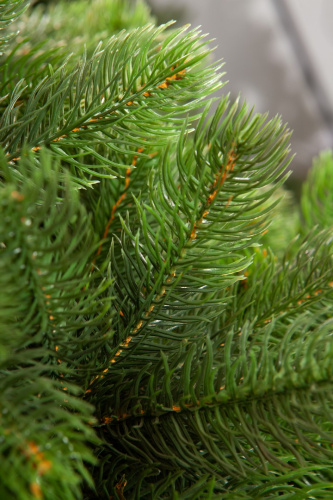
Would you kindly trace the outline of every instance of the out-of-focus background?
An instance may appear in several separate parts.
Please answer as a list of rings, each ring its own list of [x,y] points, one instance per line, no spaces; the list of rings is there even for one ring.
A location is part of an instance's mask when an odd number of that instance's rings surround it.
[[[230,81],[221,91],[230,93],[235,97],[240,93],[250,105],[260,112],[269,111],[270,115],[281,114],[283,119],[294,131],[292,139],[292,151],[296,154],[291,167],[294,172],[293,179],[295,183],[304,177],[312,162],[312,158],[322,150],[333,147],[333,0],[149,0],[149,4],[160,22],[174,18],[178,24],[190,23],[194,26],[201,25],[203,32],[209,33],[215,40],[211,45],[216,45],[215,58],[223,58],[225,62],[226,79]]]

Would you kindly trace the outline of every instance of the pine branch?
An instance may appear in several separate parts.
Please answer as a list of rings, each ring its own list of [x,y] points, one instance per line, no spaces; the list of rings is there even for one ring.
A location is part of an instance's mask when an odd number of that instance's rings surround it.
[[[303,186],[301,202],[302,214],[304,221],[304,225],[303,232],[310,230],[317,224],[320,228],[327,228],[332,227],[333,218],[332,201],[333,182],[332,177],[333,158],[331,150],[321,154],[314,162],[313,168],[309,172],[307,181]]]
[[[228,137],[228,131],[237,129],[237,124],[243,122],[255,138],[251,147],[257,150],[258,168],[260,164],[259,143],[264,150],[266,138],[271,137],[267,132],[267,127],[277,128],[277,122],[273,122],[260,132],[263,122],[257,117],[249,124],[243,107],[237,116],[235,106],[226,112],[228,102],[224,101],[217,113],[219,117],[226,113],[219,131],[216,116],[203,145],[200,127],[193,150],[198,151],[197,156],[185,165],[181,151],[186,148],[181,138],[178,148],[178,173],[170,175],[167,160],[162,163],[156,190],[152,179],[149,186],[149,205],[136,202],[143,240],[139,241],[139,233],[134,234],[128,225],[123,221],[123,235],[120,242],[123,257],[130,265],[115,258],[120,253],[113,251],[112,266],[117,286],[114,292],[116,299],[115,307],[119,315],[118,339],[122,339],[109,363],[109,368],[124,351],[126,360],[130,342],[133,346],[137,357],[140,353],[140,343],[147,349],[146,336],[162,334],[156,323],[162,321],[168,325],[162,336],[174,340],[188,336],[187,324],[193,332],[193,321],[203,327],[217,314],[222,313],[216,307],[216,300],[223,289],[241,278],[238,273],[248,266],[251,260],[237,252],[252,245],[255,237],[263,231],[261,226],[267,207],[262,215],[257,209],[270,193],[259,191],[284,169],[285,147],[288,136],[276,132],[277,162],[266,169],[267,177],[257,178],[251,160],[247,163],[247,152],[237,136]],[[252,224],[253,237],[249,237],[246,211],[255,209],[258,229]],[[221,240],[222,233],[226,243],[215,249],[213,243]],[[196,301],[196,315],[186,314]],[[252,170],[253,184],[249,183],[248,170]],[[174,311],[175,306],[178,312],[169,317],[168,310]],[[254,187],[258,189],[257,198],[253,196]],[[197,199],[193,204],[192,195],[195,191]],[[200,304],[206,313],[201,317]],[[221,147],[221,136],[227,141]],[[224,152],[223,157],[218,153],[218,149]],[[193,205],[198,208],[193,214]],[[176,187],[177,179],[181,188]],[[251,191],[252,199],[247,200]],[[208,143],[211,147],[205,152]],[[203,218],[207,221],[203,227]],[[231,209],[230,196],[233,200]],[[124,320],[127,327],[122,327]],[[197,186],[194,192],[193,185]]]
[[[249,267],[246,278],[241,283],[236,285],[232,291],[237,297],[221,316],[222,329],[227,331],[231,324],[240,328],[244,321],[255,319],[257,326],[272,322],[286,323],[306,311],[316,314],[330,303],[332,296],[333,279],[332,270],[332,247],[330,231],[321,231],[315,230],[307,236],[303,243],[297,237],[286,253],[282,262],[276,261],[276,257],[264,248],[262,252],[257,249],[256,257],[253,265]]]
[[[31,350],[23,353],[22,365],[14,370],[13,368],[1,369],[0,382],[1,411],[0,424],[1,436],[5,436],[0,443],[0,455],[7,458],[2,463],[0,474],[0,490],[2,498],[15,499],[42,498],[45,491],[51,491],[54,496],[72,499],[80,497],[82,480],[86,481],[92,489],[93,485],[90,475],[85,466],[97,463],[92,453],[87,446],[87,442],[96,445],[97,441],[88,423],[93,421],[92,408],[80,401],[79,394],[76,387],[68,385],[65,394],[60,384],[46,377],[45,365],[36,360],[41,359],[45,351],[38,353],[38,358],[34,359],[37,354]],[[17,365],[17,352],[12,361]]]
[[[70,44],[75,52],[69,60],[66,48],[58,49],[44,39],[64,11],[64,3],[58,2],[44,28],[30,40],[16,38],[1,58],[0,179],[0,451],[4,464],[0,472],[0,497],[18,499],[200,498],[331,498],[333,481],[332,472],[332,253],[330,193],[331,154],[326,153],[317,162],[302,195],[303,229],[300,225],[295,205],[281,187],[288,175],[290,133],[277,116],[271,120],[223,97],[214,114],[210,112],[209,94],[221,86],[218,64],[206,65],[211,50],[198,30],[157,28],[151,25],[116,34],[96,47],[96,37],[101,37],[110,12],[100,21],[100,9],[112,4],[113,20],[125,13],[126,5],[116,0],[100,0],[86,15],[96,14],[98,22]],[[58,31],[59,40],[70,36],[71,16],[87,5],[81,0],[68,6],[68,19]],[[128,21],[130,25],[137,14],[147,16],[147,10],[138,2]],[[6,22],[14,19],[13,2],[6,3]],[[43,11],[37,7],[26,29],[30,30]],[[82,44],[91,28],[91,38],[82,57]]]
[[[0,6],[0,29],[5,32],[0,37],[0,56],[2,55],[8,44],[12,39],[15,35],[15,33],[9,31],[9,28],[14,21],[24,12],[29,4],[28,0],[4,0]]]
[[[10,161],[17,161],[23,145],[37,152],[42,145],[48,145],[55,155],[71,168],[77,182],[90,186],[91,178],[119,176],[127,164],[113,161],[112,154],[120,151],[126,156],[135,154],[136,149],[141,146],[144,138],[148,144],[164,143],[170,136],[175,135],[181,121],[177,116],[197,107],[209,89],[214,90],[220,86],[215,69],[197,68],[210,51],[201,51],[202,43],[198,43],[198,37],[195,31],[182,35],[184,28],[175,31],[159,44],[157,38],[166,26],[158,28],[148,27],[135,30],[131,33],[112,37],[104,49],[98,49],[90,60],[81,62],[75,71],[66,73],[63,67],[59,68],[33,91],[26,106],[16,110],[15,106],[24,90],[23,82],[18,83],[0,122],[0,138]],[[188,76],[183,79],[184,70]]]
[[[99,336],[101,331],[109,332],[109,299],[105,293],[109,286],[107,280],[96,287],[82,289],[83,283],[90,284],[89,271],[90,260],[97,246],[90,220],[71,187],[69,177],[59,174],[59,168],[44,151],[40,156],[41,169],[36,170],[32,155],[24,155],[18,166],[21,177],[8,166],[6,158],[2,154],[1,166],[3,185],[1,189],[1,212],[0,335],[1,339],[0,388],[2,435],[10,436],[1,445],[2,457],[11,452],[1,472],[1,481],[4,498],[27,498],[31,495],[40,498],[47,484],[56,495],[66,494],[65,498],[78,498],[82,478],[92,486],[91,478],[82,462],[95,463],[86,443],[96,443],[96,438],[90,426],[92,422],[92,407],[79,400],[80,390],[72,381],[85,379],[84,361],[78,375],[73,371],[73,357],[76,361],[75,366],[89,355],[89,343],[103,347],[108,339]],[[22,479],[12,482],[13,475],[17,474]],[[65,463],[66,474],[62,469]]]
[[[50,76],[50,68],[55,67],[60,67],[66,59],[64,52],[59,48],[51,48],[47,50],[45,46],[45,41],[40,43],[28,50],[26,46],[28,40],[25,39],[13,45],[7,53],[0,60],[0,98],[1,96],[0,104],[1,114],[5,111],[10,101],[12,92],[19,83],[25,81],[26,84],[19,98],[14,104],[14,108],[20,108],[27,103],[31,95],[31,91],[40,84],[43,79]]]
[[[141,463],[154,463],[159,469],[176,471],[178,467],[182,468],[184,477],[191,483],[195,470],[206,471],[222,482],[224,477],[233,477],[236,481],[240,475],[250,475],[253,469],[268,473],[271,468],[279,470],[293,469],[298,466],[305,467],[312,463],[329,464],[331,459],[331,433],[326,423],[330,421],[331,403],[331,345],[327,343],[327,332],[331,331],[332,321],[316,328],[315,321],[309,323],[309,315],[305,315],[286,328],[280,346],[270,342],[272,328],[268,325],[261,331],[253,332],[251,325],[245,325],[240,338],[230,334],[218,360],[213,361],[213,348],[208,339],[194,357],[193,352],[182,368],[181,358],[173,359],[170,368],[165,361],[151,373],[146,393],[141,393],[139,400],[148,401],[153,405],[141,415],[137,405],[137,416],[124,415],[104,420],[108,437],[113,442],[116,456],[123,457],[122,468],[127,463],[126,477],[129,487],[133,487],[134,476],[131,472],[130,457],[136,460],[139,454]],[[125,406],[129,400],[123,379],[123,390],[118,396],[119,404]],[[201,390],[205,395],[194,404],[185,404],[191,393],[198,399]],[[185,390],[179,406],[173,401],[173,395]],[[226,386],[212,392],[220,380],[226,380]],[[144,443],[144,448],[140,454],[136,442]],[[144,372],[139,385],[144,385]],[[169,407],[162,403],[169,398]],[[249,342],[252,335],[255,340]]]
[[[78,0],[72,1],[58,0],[55,2],[51,1],[45,6],[46,2],[34,4],[15,24],[15,28],[20,32],[20,38],[29,40],[26,46],[28,52],[33,51],[36,46],[41,43],[46,45],[45,50],[63,47],[70,50],[74,55],[75,60],[83,54],[86,49],[90,57],[101,40],[106,40],[112,35],[124,30],[128,31],[135,28],[149,24],[155,24],[155,20],[151,15],[148,7],[142,0],[96,0],[92,2],[88,0]]]

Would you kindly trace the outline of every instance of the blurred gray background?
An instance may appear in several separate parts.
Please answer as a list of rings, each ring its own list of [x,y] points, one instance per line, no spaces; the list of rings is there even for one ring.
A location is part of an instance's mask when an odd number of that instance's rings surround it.
[[[283,119],[294,131],[292,139],[292,151],[297,154],[291,166],[294,173],[293,178],[296,182],[305,176],[307,169],[312,165],[312,158],[322,150],[333,147],[333,70],[331,64],[333,60],[333,0],[148,0],[160,22],[175,18],[179,24],[191,23],[193,27],[201,25],[202,31],[217,39],[212,43],[218,46],[215,52],[215,59],[223,58],[225,63],[226,79],[230,81],[223,89],[224,94],[228,91],[235,97],[240,93],[255,110],[261,112],[269,111],[270,115],[281,114]]]

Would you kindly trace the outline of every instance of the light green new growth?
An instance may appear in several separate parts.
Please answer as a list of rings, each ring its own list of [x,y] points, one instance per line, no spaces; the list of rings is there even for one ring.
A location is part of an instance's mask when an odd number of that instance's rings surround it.
[[[29,9],[17,19],[26,2],[7,1],[0,5],[1,24],[5,26],[0,63],[0,451],[0,498],[11,500],[138,499],[317,499],[333,497],[332,340],[332,154],[328,152],[318,157],[303,190],[300,211],[282,186],[288,175],[290,133],[277,116],[271,120],[248,109],[246,105],[223,96],[213,114],[210,95],[222,85],[221,65],[211,64],[209,43],[196,28],[153,25],[145,4],[106,0],[70,2]],[[19,26],[22,34],[11,37]]]

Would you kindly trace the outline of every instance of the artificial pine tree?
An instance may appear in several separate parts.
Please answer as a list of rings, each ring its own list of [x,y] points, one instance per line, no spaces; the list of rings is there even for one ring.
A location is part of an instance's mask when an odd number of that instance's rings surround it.
[[[300,212],[282,187],[289,159],[289,133],[277,117],[271,121],[224,97],[210,116],[210,94],[222,85],[219,65],[209,65],[209,48],[198,30],[147,25],[149,13],[143,4],[114,0],[61,2],[24,11],[24,0],[4,0],[0,5],[2,28],[0,127],[1,152],[0,281],[0,498],[4,500],[141,499],[317,499],[333,497],[332,304],[332,226],[333,158],[329,152],[319,158],[303,191]]]

